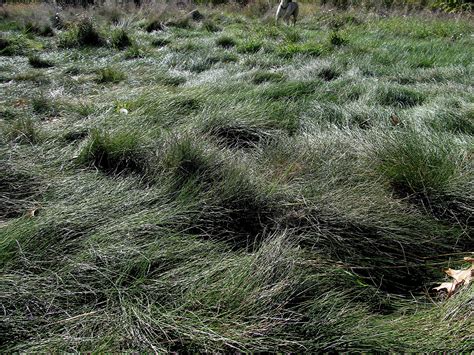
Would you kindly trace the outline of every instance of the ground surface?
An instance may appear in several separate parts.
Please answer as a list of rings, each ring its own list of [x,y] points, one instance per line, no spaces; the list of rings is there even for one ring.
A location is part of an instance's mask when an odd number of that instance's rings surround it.
[[[5,351],[234,351],[399,350],[420,351],[472,351],[474,347],[473,287],[464,287],[448,300],[430,290],[445,279],[443,268],[464,266],[461,258],[473,251],[474,152],[473,25],[469,18],[439,18],[423,15],[380,17],[372,14],[324,12],[305,16],[295,28],[275,27],[270,20],[254,19],[226,11],[204,9],[205,21],[177,20],[162,31],[144,31],[151,19],[142,13],[94,13],[91,22],[103,39],[78,36],[95,32],[69,12],[64,28],[44,37],[30,31],[23,18],[41,18],[18,8],[1,18],[0,95],[1,118],[0,227],[1,296],[0,350]]]

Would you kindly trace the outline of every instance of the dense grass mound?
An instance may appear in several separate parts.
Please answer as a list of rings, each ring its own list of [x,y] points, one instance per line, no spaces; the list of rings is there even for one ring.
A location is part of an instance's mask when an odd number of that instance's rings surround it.
[[[384,143],[383,149],[380,153],[381,164],[380,168],[382,172],[389,180],[394,189],[401,195],[408,195],[413,194],[427,196],[433,193],[442,193],[448,190],[451,184],[456,184],[459,174],[462,174],[463,166],[462,167],[463,154],[462,150],[457,147],[454,142],[435,136],[430,136],[426,137],[416,133],[405,133],[395,134],[388,142]]]
[[[98,31],[94,25],[93,21],[89,18],[85,18],[73,25],[72,28],[63,34],[60,40],[60,45],[63,47],[98,47],[104,45],[105,41],[102,35]]]
[[[124,132],[112,133],[102,132],[98,130],[93,130],[90,135],[89,141],[81,151],[77,159],[77,163],[87,166],[92,166],[107,173],[112,173],[117,174],[125,171],[134,172],[142,172],[146,170],[147,161],[146,156],[143,152],[142,142],[137,133],[131,132]]]
[[[472,208],[473,201],[470,195],[463,196],[460,192],[464,190],[469,190],[472,179],[472,165],[461,146],[451,139],[433,134],[429,136],[423,136],[416,133],[406,132],[389,138],[380,154],[380,170],[388,179],[396,195],[420,205],[427,211],[431,212],[439,218],[450,218],[454,221],[471,224]]]
[[[111,42],[113,46],[119,49],[123,49],[128,47],[132,45],[132,41],[130,37],[125,29],[119,28],[121,29],[116,29],[112,34]]]
[[[471,352],[473,348],[472,285],[464,285],[451,297],[432,288],[447,280],[444,269],[468,269],[462,258],[474,252],[473,104],[471,38],[474,28],[469,15],[443,16],[420,13],[399,15],[376,2],[366,1],[364,12],[336,11],[301,2],[301,15],[296,27],[274,26],[267,3],[232,4],[199,7],[198,13],[149,3],[135,9],[110,5],[60,11],[46,4],[4,5],[0,13],[2,67],[0,105],[0,230],[0,350],[4,352],[289,352]],[[55,16],[54,37],[23,26],[27,23],[49,24]],[[324,3],[345,9],[355,2],[331,1]]]
[[[233,47],[237,44],[234,38],[233,38],[229,36],[221,36],[223,37],[219,37],[216,41],[216,44],[224,48],[229,48]]]
[[[54,64],[50,61],[43,59],[38,56],[32,55],[34,56],[29,56],[28,59],[29,64],[34,68],[49,68],[54,66]]]
[[[172,184],[171,193],[178,198],[196,198],[199,203],[200,212],[192,220],[190,225],[186,227],[202,237],[225,241],[233,248],[255,248],[263,237],[267,229],[271,230],[273,226],[272,216],[276,214],[276,206],[271,194],[257,181],[251,181],[245,174],[240,162],[235,161],[232,165],[227,161],[229,157],[216,150],[202,145],[189,138],[183,138],[169,145],[161,162],[161,169],[168,174]]]

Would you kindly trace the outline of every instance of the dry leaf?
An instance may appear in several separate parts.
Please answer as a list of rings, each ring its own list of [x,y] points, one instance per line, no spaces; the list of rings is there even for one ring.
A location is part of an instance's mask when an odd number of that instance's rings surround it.
[[[469,269],[463,270],[459,270],[449,269],[445,271],[450,277],[454,278],[457,283],[463,282],[467,284],[469,284],[472,278],[472,267]]]
[[[450,283],[447,282],[443,283],[439,286],[433,289],[437,291],[446,290],[448,293],[448,297],[449,297],[458,290],[461,286],[469,284],[474,278],[474,258],[470,257],[465,257],[464,260],[472,263],[470,268],[463,270],[457,270],[449,268],[444,272],[448,275],[454,279],[454,281]]]

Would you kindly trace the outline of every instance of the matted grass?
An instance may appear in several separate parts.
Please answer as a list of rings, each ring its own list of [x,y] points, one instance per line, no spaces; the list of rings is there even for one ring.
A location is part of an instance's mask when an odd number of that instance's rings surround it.
[[[431,289],[446,279],[442,269],[467,267],[461,258],[474,251],[473,224],[474,204],[472,46],[473,25],[469,14],[449,17],[423,13],[406,15],[330,11],[304,3],[296,28],[276,27],[266,15],[267,3],[255,2],[237,13],[232,5],[201,7],[199,20],[186,15],[186,10],[144,6],[139,10],[106,6],[93,10],[62,11],[56,19],[49,5],[4,5],[1,19],[0,174],[0,301],[1,305],[0,344],[1,352],[386,352],[469,352],[473,349],[472,284],[447,300]],[[61,25],[43,32],[40,26],[61,21]]]

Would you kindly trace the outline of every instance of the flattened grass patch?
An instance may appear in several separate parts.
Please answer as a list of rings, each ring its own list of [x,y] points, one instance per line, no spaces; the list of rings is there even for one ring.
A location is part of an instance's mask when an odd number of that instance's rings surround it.
[[[172,41],[168,38],[164,38],[160,37],[161,38],[156,38],[151,41],[151,45],[159,48],[164,47],[170,44],[171,42]]]
[[[39,195],[41,184],[38,177],[33,175],[31,172],[17,167],[2,160],[2,169],[0,169],[0,218],[15,218],[24,215],[29,207],[31,207],[35,199]]]
[[[313,94],[316,90],[316,89],[321,83],[317,81],[309,81],[305,82],[295,81],[288,81],[286,82],[274,83],[267,86],[262,90],[261,95],[269,99],[277,100],[278,99],[299,99],[303,98],[307,95]]]
[[[252,82],[255,84],[261,84],[267,82],[272,82],[274,83],[283,81],[285,78],[284,74],[283,74],[279,72],[261,71],[256,71],[251,77]]]
[[[286,44],[279,46],[277,50],[277,54],[281,57],[286,59],[290,59],[296,55],[299,54],[317,57],[324,53],[325,49],[323,45],[319,44],[311,43],[307,43],[301,44],[289,43],[291,44]]]
[[[376,92],[377,101],[382,105],[387,106],[391,106],[403,108],[407,108],[412,107],[423,104],[426,98],[426,95],[414,89],[409,88],[401,86],[384,86],[379,88]]]

